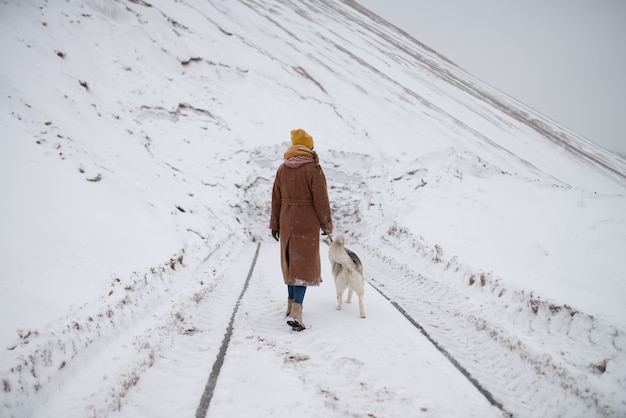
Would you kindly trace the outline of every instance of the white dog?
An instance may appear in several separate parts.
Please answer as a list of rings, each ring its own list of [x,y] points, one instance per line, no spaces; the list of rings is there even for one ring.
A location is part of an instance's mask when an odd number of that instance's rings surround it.
[[[361,262],[357,255],[344,247],[344,236],[338,236],[330,243],[329,256],[335,281],[338,305],[336,310],[342,310],[342,305],[343,293],[348,287],[348,295],[345,303],[350,303],[354,291],[358,295],[359,301],[360,317],[365,319],[365,314],[363,305],[364,287],[363,270]]]

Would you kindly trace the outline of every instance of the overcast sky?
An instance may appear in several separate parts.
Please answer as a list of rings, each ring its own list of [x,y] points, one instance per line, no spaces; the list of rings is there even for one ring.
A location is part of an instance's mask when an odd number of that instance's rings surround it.
[[[528,0],[522,1],[500,0],[357,0],[360,4],[442,54],[470,73],[552,119],[608,149],[626,156],[626,0]]]

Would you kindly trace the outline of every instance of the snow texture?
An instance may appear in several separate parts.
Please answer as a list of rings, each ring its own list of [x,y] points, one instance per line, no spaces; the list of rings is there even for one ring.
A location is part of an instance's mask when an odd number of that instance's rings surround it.
[[[348,0],[74,0],[70,1],[6,0],[0,3],[1,94],[0,215],[0,417],[187,417],[191,416],[320,417],[621,417],[626,415],[626,162],[474,78],[442,56]],[[355,302],[338,311],[326,245],[321,245],[323,284],[307,290],[302,317],[308,328],[298,334],[285,324],[286,290],[281,277],[278,246],[268,231],[271,185],[293,128],[311,132],[327,178],[336,235],[342,234],[364,265],[366,319],[359,318]],[[200,408],[210,388],[210,403]]]

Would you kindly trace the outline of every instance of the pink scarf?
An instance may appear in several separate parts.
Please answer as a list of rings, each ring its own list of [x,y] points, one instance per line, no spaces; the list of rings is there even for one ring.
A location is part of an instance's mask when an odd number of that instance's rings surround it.
[[[286,159],[285,158],[284,164],[288,167],[293,168],[297,168],[301,166],[306,164],[315,162],[315,160],[311,158],[307,157],[300,156],[296,156]]]

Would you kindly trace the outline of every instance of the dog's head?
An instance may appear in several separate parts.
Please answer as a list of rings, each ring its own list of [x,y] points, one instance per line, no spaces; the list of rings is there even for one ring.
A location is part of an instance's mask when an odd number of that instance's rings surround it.
[[[344,245],[344,237],[341,235],[340,235],[333,239],[332,244],[333,245],[339,247],[343,247]]]

